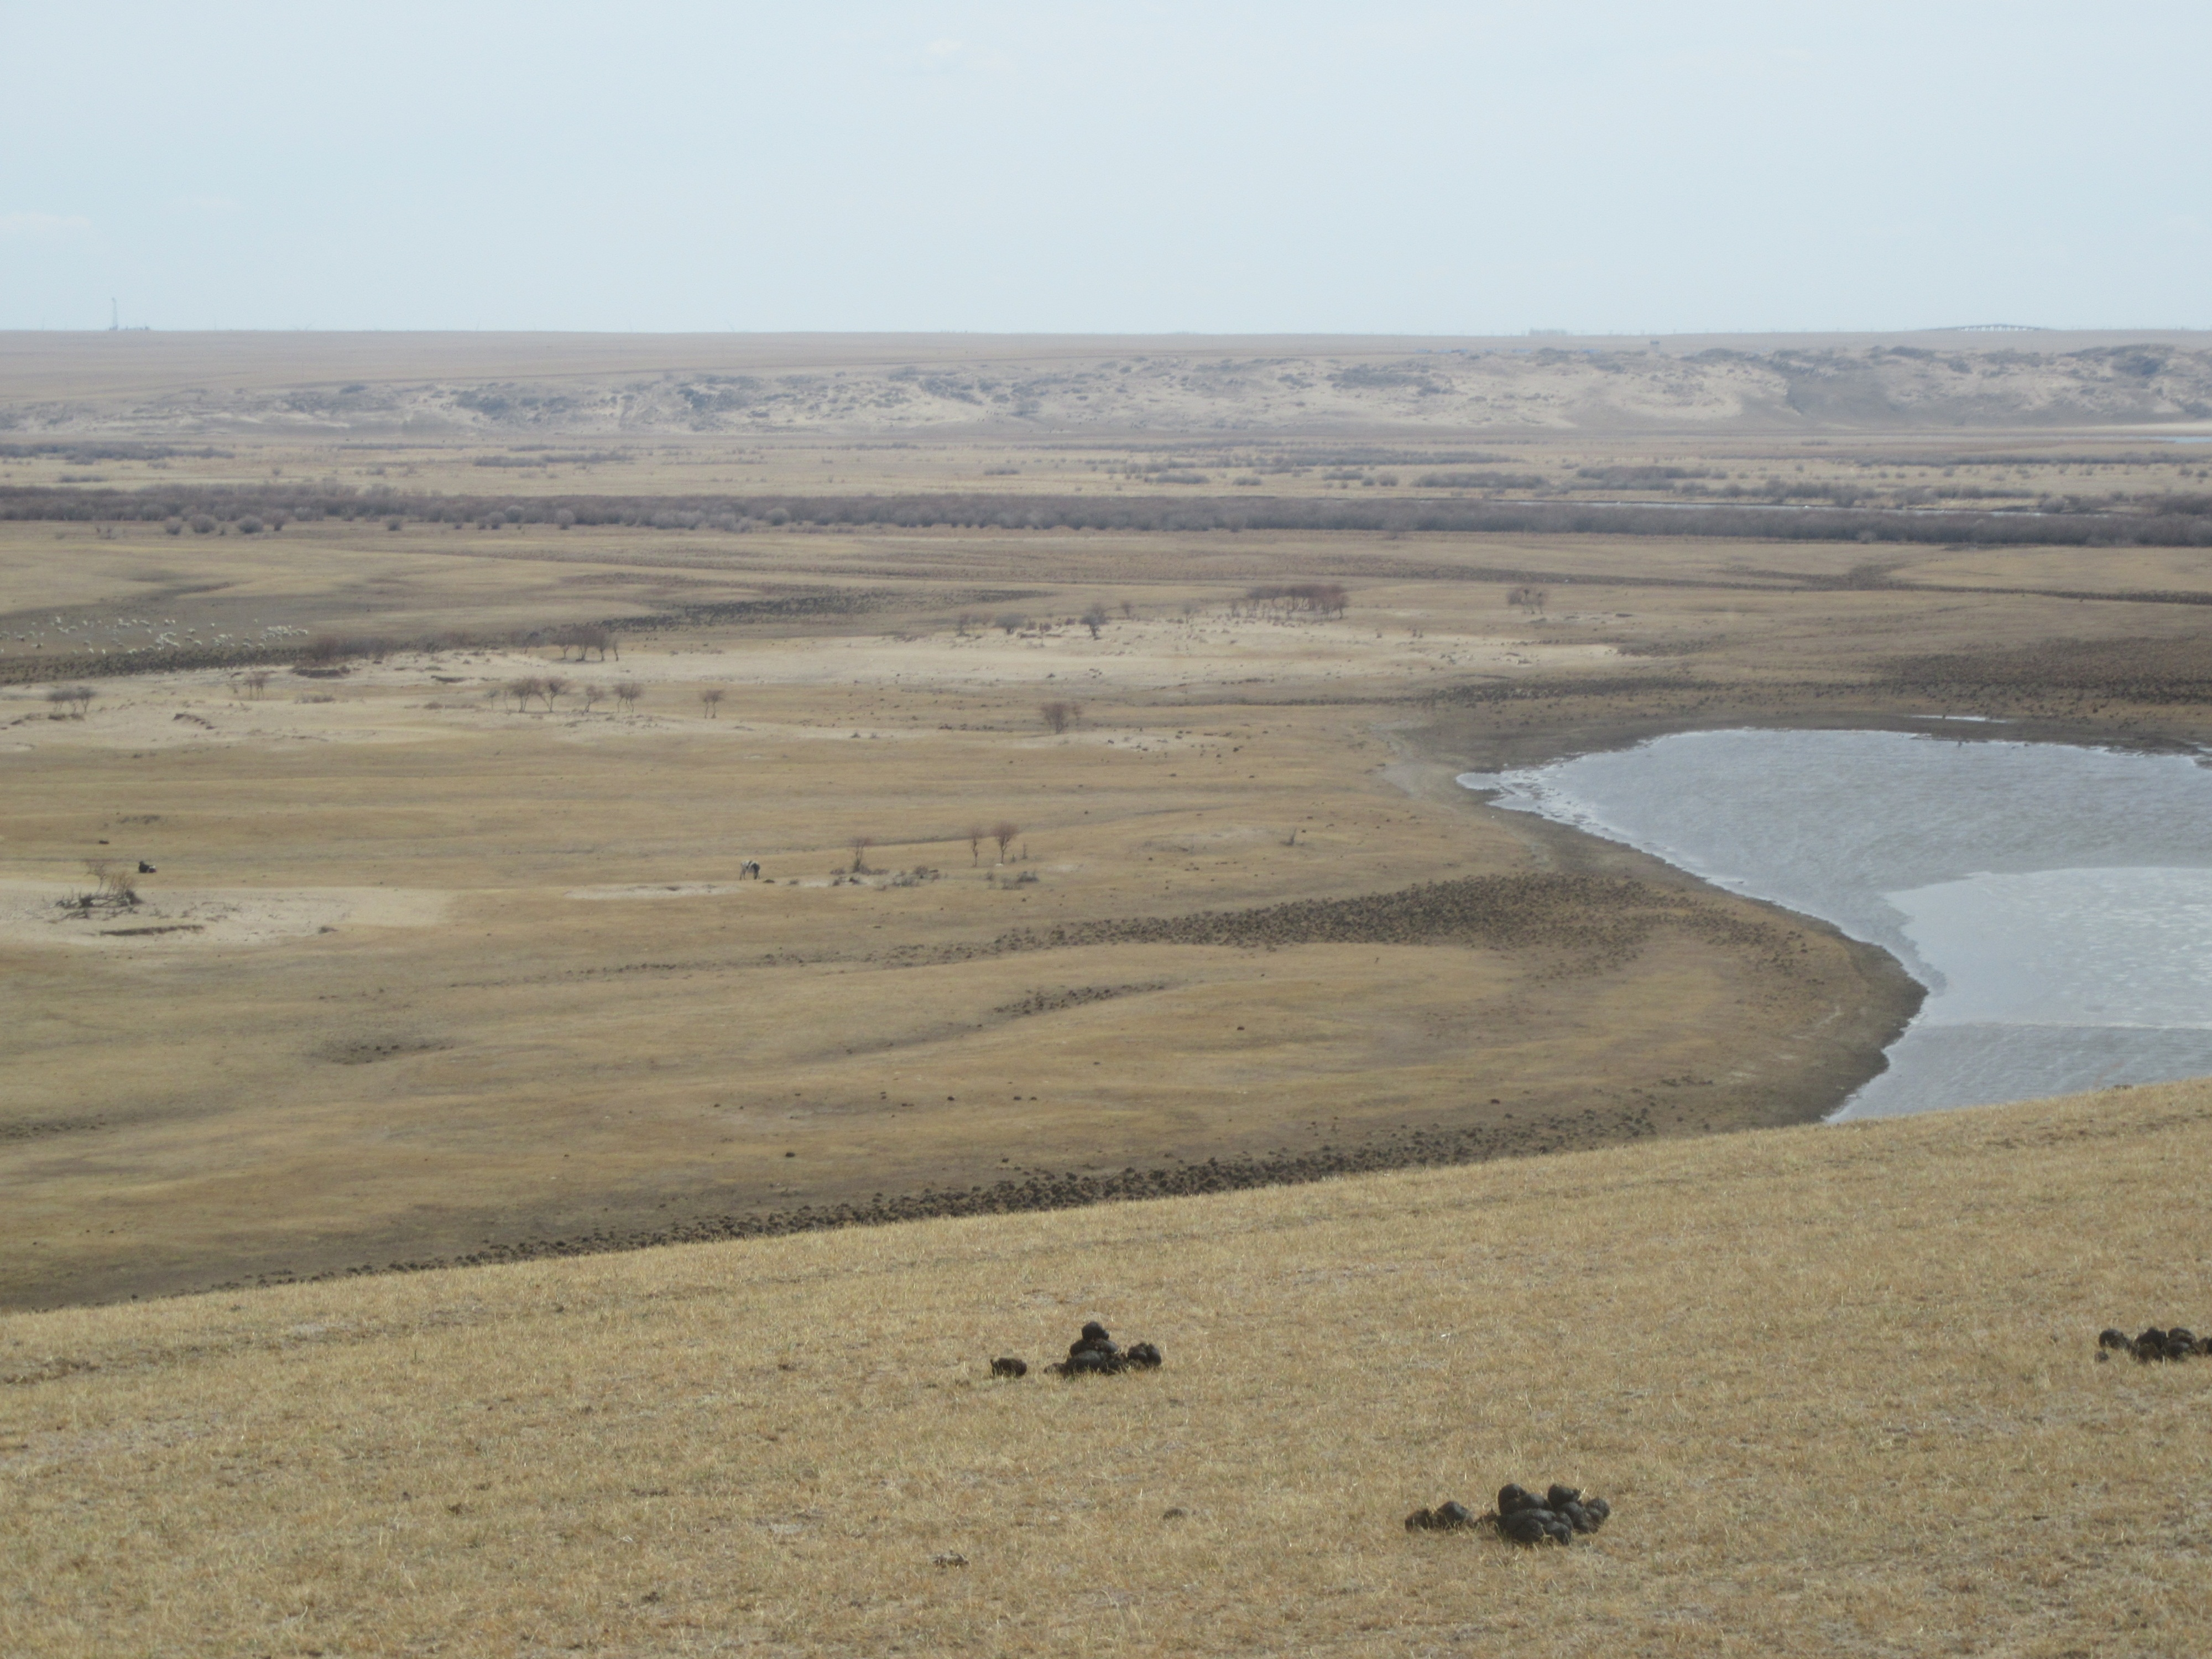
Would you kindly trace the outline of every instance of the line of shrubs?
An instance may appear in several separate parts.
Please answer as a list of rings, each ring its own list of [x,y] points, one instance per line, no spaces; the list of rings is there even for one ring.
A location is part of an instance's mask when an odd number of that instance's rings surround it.
[[[0,520],[174,521],[196,528],[199,518],[240,526],[249,516],[270,526],[328,518],[501,527],[520,525],[620,526],[738,532],[794,524],[825,526],[1146,532],[1255,531],[1589,534],[1931,544],[2212,546],[2212,503],[2196,496],[2164,499],[2156,512],[1900,512],[1879,508],[1413,499],[1300,499],[942,494],[744,497],[563,496],[514,504],[477,497],[323,495],[276,487],[137,492],[20,486],[0,489]]]

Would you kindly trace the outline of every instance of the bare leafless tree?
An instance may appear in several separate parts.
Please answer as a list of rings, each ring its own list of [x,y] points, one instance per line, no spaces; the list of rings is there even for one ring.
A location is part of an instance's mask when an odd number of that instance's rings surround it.
[[[95,893],[87,896],[87,901],[122,908],[134,908],[141,902],[135,885],[136,872],[131,861],[106,858],[88,859],[85,868],[95,884]]]
[[[1098,639],[1107,618],[1107,613],[1103,605],[1094,603],[1082,614],[1081,620],[1093,640]]]
[[[869,873],[864,860],[867,850],[874,845],[874,837],[863,834],[856,834],[850,838],[848,844],[853,854],[851,873],[857,875]]]
[[[981,825],[970,825],[964,834],[971,850],[971,867],[979,861],[980,846],[988,834]]]
[[[593,651],[604,661],[611,649],[618,659],[619,653],[612,631],[601,624],[572,624],[555,631],[551,642],[558,647],[564,661],[572,649],[575,652],[579,661],[591,660]]]
[[[568,693],[573,683],[564,676],[552,675],[543,678],[539,682],[538,690],[549,712],[553,712],[556,700]]]
[[[243,683],[255,699],[262,697],[272,677],[270,671],[264,669],[255,669],[243,675]]]
[[[1018,826],[1011,822],[1002,820],[994,826],[991,832],[992,838],[997,844],[1000,863],[1003,865],[1006,860],[1006,854],[1012,843],[1021,834]]]
[[[605,696],[605,689],[595,684],[587,682],[580,684],[576,688],[575,694],[582,704],[582,712],[587,714],[591,712],[595,702]]]
[[[1070,702],[1055,700],[1045,702],[1040,708],[1040,714],[1051,732],[1056,734],[1064,732],[1080,718],[1082,705]]]
[[[625,681],[616,684],[612,689],[614,696],[626,712],[632,710],[643,696],[644,689],[641,684],[634,681]]]
[[[94,688],[82,684],[55,687],[46,694],[46,702],[68,711],[71,718],[81,720],[85,718],[90,703],[97,694]]]
[[[701,689],[698,694],[699,700],[707,716],[711,719],[718,718],[719,708],[726,696],[726,689],[719,687],[708,687]]]

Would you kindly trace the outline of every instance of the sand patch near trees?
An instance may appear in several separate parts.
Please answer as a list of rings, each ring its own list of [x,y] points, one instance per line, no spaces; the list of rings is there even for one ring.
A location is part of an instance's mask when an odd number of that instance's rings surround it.
[[[337,932],[350,927],[397,928],[435,927],[447,917],[451,895],[434,891],[343,887],[276,890],[244,889],[146,890],[135,904],[80,903],[94,884],[0,878],[0,940],[15,945],[86,947],[144,955],[173,955],[217,949],[262,946]]]
[[[570,889],[561,896],[570,901],[647,901],[716,896],[744,891],[747,884],[735,883],[688,883],[643,884]]]

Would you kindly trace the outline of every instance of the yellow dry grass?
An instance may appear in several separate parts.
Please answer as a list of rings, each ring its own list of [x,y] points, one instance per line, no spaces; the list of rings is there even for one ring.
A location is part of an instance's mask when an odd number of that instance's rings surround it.
[[[1125,1653],[2191,1654],[2212,1611],[2205,1419],[2212,1364],[2096,1364],[2093,1339],[2105,1323],[2212,1322],[2201,1298],[2212,1230],[2176,1178],[2212,1154],[2212,1087],[2193,1083],[1865,1125],[1763,1132],[1217,1197],[902,1226],[0,1318],[0,1651],[70,1659],[152,1655]],[[1480,1536],[1404,1533],[1412,1507],[1556,1478],[1607,1495],[1614,1518],[1595,1540],[1532,1553]],[[1090,1316],[1165,1348],[1164,1371],[1088,1383],[988,1379],[996,1353],[1045,1360]]]
[[[0,533],[0,610],[67,591],[63,621],[146,615],[131,595],[167,583],[179,628],[490,626],[528,611],[591,616],[599,575],[696,580],[716,599],[801,580],[902,588],[866,617],[632,635],[619,661],[557,664],[551,651],[455,649],[252,689],[211,670],[107,679],[87,720],[50,720],[43,687],[1,688],[0,962],[12,975],[0,1144],[0,1301],[35,1306],[473,1252],[492,1241],[574,1238],[1059,1171],[1108,1172],[1357,1143],[1414,1127],[1565,1123],[1556,1143],[1800,1117],[1829,1105],[1869,1064],[1892,1018],[1865,953],[1790,918],[1771,918],[1799,970],[1778,979],[1757,944],[1666,928],[1614,960],[1548,945],[1285,943],[1275,951],[1136,943],[968,956],[1007,931],[1371,895],[1434,881],[1572,867],[1668,878],[1632,854],[1556,845],[1452,787],[1450,758],[1417,756],[1423,693],[1468,678],[1634,671],[1580,623],[1539,629],[1486,582],[1377,579],[1341,623],[1232,617],[1225,602],[1267,569],[1404,562],[1401,543],[1224,538],[646,537],[611,531],[498,538],[330,525],[178,543],[142,526],[112,541]],[[128,919],[63,919],[54,902],[93,856],[156,864]],[[515,712],[501,685],[556,671],[579,683],[641,682],[641,703]],[[958,629],[959,593],[1022,584],[1047,629]],[[863,835],[872,870],[943,872],[914,887],[830,885]],[[1015,822],[1012,886],[966,830]],[[1128,597],[1097,638],[1069,618],[1097,594]],[[1049,733],[1038,704],[1066,696],[1085,708],[1074,730]],[[1709,917],[1768,921],[1771,913],[1708,893]]]
[[[210,670],[103,680],[88,720],[52,720],[43,686],[0,687],[0,957],[9,1002],[0,1035],[0,1300],[41,1306],[611,1233],[1058,1171],[1103,1172],[1559,1116],[1568,1145],[1616,1136],[1640,1113],[1665,1133],[1782,1121],[1831,1107],[1869,1063],[1895,1008],[1861,954],[1793,921],[1807,975],[1779,982],[1756,952],[1667,932],[1601,974],[1552,951],[1386,943],[1243,950],[1133,944],[958,959],[1006,930],[1356,896],[1434,880],[1569,868],[1666,878],[1650,862],[1475,806],[1451,771],[1711,720],[1905,717],[1952,705],[1878,680],[1888,655],[2104,637],[2119,652],[2191,637],[2195,606],[2086,605],[2003,588],[2188,586],[2205,562],[2165,550],[1885,553],[1900,573],[1974,593],[1789,586],[1844,575],[1867,550],[1587,538],[475,531],[323,522],[265,537],[167,538],[157,526],[0,526],[0,605],[16,657],[144,641],[147,617],[203,641],[255,629],[494,629],[821,588],[866,590],[873,610],[632,633],[619,663],[557,664],[553,650],[458,649],[252,690]],[[136,927],[201,930],[125,936],[54,920],[53,896],[95,856],[156,863]],[[2204,737],[2203,712],[2148,675],[2149,704],[2069,691],[2045,700],[2071,734]],[[1326,577],[1352,587],[1347,618],[1291,623],[1231,614],[1253,581]],[[514,714],[502,684],[556,671],[578,682],[641,681],[642,703]],[[1021,824],[1035,884],[988,884],[963,832],[1004,817]],[[946,872],[916,888],[827,886],[863,835],[872,868]],[[1483,572],[1527,564],[1561,574],[1540,621]],[[958,629],[1004,592],[1049,629]],[[1506,684],[1511,700],[1430,706],[1435,693]],[[1082,702],[1075,730],[1048,733],[1041,702]],[[1100,639],[1069,619],[1097,600],[1110,613]],[[744,858],[761,858],[775,884],[736,882]]]

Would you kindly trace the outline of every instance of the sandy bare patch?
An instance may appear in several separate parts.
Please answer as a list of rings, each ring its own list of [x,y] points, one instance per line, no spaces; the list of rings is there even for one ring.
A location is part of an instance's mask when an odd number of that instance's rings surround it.
[[[1285,623],[1204,617],[1188,619],[1115,623],[1096,641],[1078,627],[1031,634],[942,635],[909,640],[768,642],[763,648],[732,653],[712,664],[665,664],[683,677],[725,679],[733,685],[830,683],[955,684],[977,688],[1028,685],[1077,694],[1085,689],[1178,687],[1303,678],[1398,678],[1426,672],[1604,660],[1617,654],[1609,645],[1557,645],[1474,634],[1410,635],[1404,626],[1379,630],[1370,623]]]
[[[1285,623],[1205,616],[1114,622],[1094,641],[1078,625],[1010,634],[997,630],[902,637],[763,640],[734,647],[632,652],[619,664],[562,665],[513,652],[465,665],[461,683],[445,689],[443,708],[468,703],[513,678],[559,672],[573,684],[632,681],[647,688],[647,711],[696,717],[692,686],[717,684],[731,689],[856,685],[965,688],[1027,687],[1063,693],[1310,679],[1403,678],[1437,672],[1601,662],[1618,656],[1613,646],[1587,643],[1554,644],[1521,636],[1431,630],[1410,612],[1377,629],[1373,621]],[[398,664],[356,674],[356,690],[420,685],[422,670]],[[724,724],[744,720],[744,708],[733,702],[722,712]]]
[[[691,882],[688,883],[644,884],[580,887],[567,890],[562,896],[569,900],[591,901],[660,900],[711,896],[742,891],[745,884]]]
[[[0,880],[0,940],[15,944],[76,945],[144,951],[171,951],[267,945],[353,927],[406,927],[434,926],[444,919],[452,895],[433,890],[359,888],[175,890],[146,894],[135,907],[82,909],[70,904],[89,884],[27,880]]]

